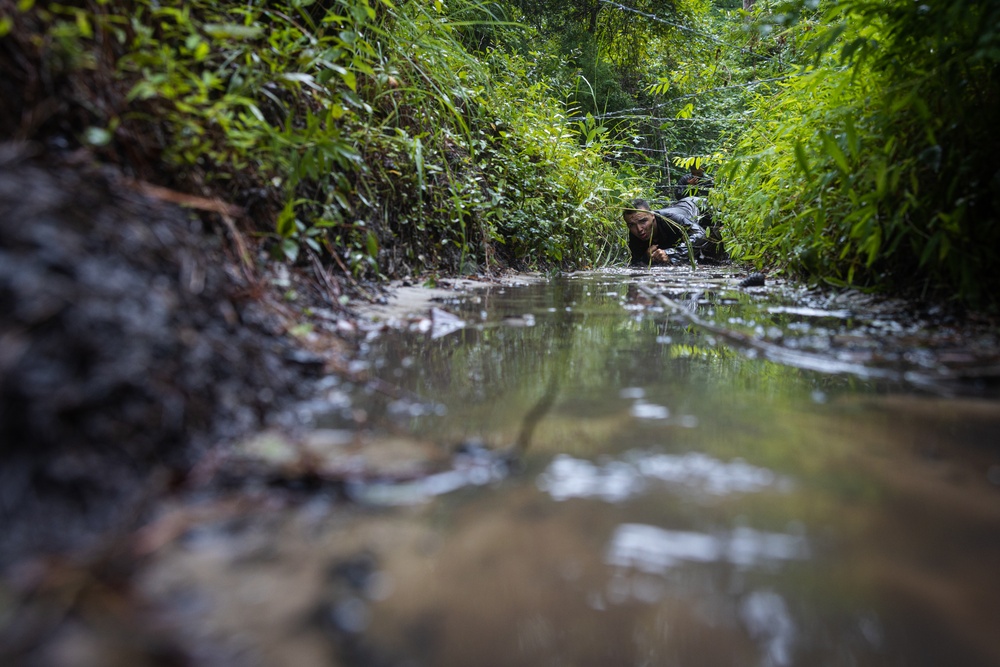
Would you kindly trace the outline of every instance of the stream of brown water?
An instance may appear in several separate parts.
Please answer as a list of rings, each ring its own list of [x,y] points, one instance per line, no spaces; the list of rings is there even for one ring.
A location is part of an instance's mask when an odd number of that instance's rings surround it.
[[[312,432],[292,455],[281,438],[254,440],[242,454],[288,470],[308,451],[311,487],[301,476],[292,502],[264,483],[177,501],[176,511],[188,518],[182,536],[158,548],[138,577],[140,591],[181,635],[194,663],[212,665],[626,666],[1000,666],[1000,407],[987,376],[972,372],[994,361],[918,321],[856,295],[848,301],[778,284],[743,290],[726,270],[657,272],[593,272],[513,287],[486,288],[436,304],[440,312],[370,328],[362,345],[367,372],[399,390],[392,398],[333,380],[299,415]],[[639,287],[663,294],[718,328],[808,355],[810,370],[767,360],[766,348],[742,348],[674,313]],[[86,645],[71,637],[52,654]]]

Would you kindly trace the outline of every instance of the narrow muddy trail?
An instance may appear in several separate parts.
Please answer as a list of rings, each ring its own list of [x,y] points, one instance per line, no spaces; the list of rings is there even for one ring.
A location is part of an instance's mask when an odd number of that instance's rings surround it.
[[[1000,408],[998,339],[989,322],[978,324],[852,293],[828,294],[773,280],[747,288],[729,266],[646,270],[607,270],[458,290],[405,290],[344,332],[356,341],[355,382],[329,377],[283,421],[293,428],[263,432],[206,458],[185,485],[166,498],[130,548],[127,587],[69,569],[58,587],[74,611],[42,627],[24,665],[628,665],[729,666],[1000,665]]]

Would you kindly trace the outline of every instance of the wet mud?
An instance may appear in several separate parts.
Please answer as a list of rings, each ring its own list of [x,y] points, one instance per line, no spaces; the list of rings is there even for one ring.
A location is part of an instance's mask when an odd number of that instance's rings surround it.
[[[310,369],[296,361],[299,351],[283,333],[281,322],[251,297],[252,285],[217,238],[204,232],[200,219],[134,192],[120,175],[83,164],[50,165],[30,158],[30,145],[0,145],[0,412],[0,526],[0,567],[37,551],[49,553],[93,547],[115,529],[127,534],[159,495],[184,475],[210,444],[260,428],[280,406],[305,395]]]

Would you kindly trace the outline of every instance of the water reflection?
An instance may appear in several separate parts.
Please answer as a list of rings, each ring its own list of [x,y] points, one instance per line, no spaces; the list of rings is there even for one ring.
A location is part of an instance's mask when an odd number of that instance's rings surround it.
[[[725,462],[699,452],[676,455],[632,451],[626,453],[623,459],[598,464],[566,455],[557,455],[538,479],[538,487],[558,501],[580,497],[598,498],[610,502],[619,502],[648,491],[651,484],[659,482],[666,489],[691,495],[721,496],[737,493],[750,493],[769,489],[783,493],[792,489],[790,480],[767,469],[751,465],[739,459]]]
[[[144,585],[168,601],[203,589],[206,602],[185,619],[193,633],[224,629],[248,644],[233,664],[506,666],[566,665],[787,666],[880,667],[891,665],[985,667],[1000,664],[1000,576],[1000,451],[1000,404],[991,400],[928,399],[904,382],[874,380],[869,375],[823,374],[757,359],[697,330],[636,288],[640,280],[731,329],[858,364],[927,357],[864,339],[862,325],[885,331],[884,314],[865,320],[845,303],[760,290],[740,293],[726,276],[668,270],[643,275],[599,272],[516,289],[484,291],[466,302],[451,301],[436,338],[433,314],[402,326],[372,329],[361,343],[368,373],[397,389],[390,395],[335,383],[316,401],[329,403],[329,428],[362,427],[357,454],[371,456],[389,440],[424,443],[447,463],[410,477],[349,479],[346,504],[341,497],[222,524],[214,542],[187,539],[160,554]],[[513,475],[501,457],[525,430],[533,432]],[[252,607],[235,592],[248,587],[278,592]],[[360,552],[378,555],[363,576],[349,574]],[[483,443],[457,452],[458,443]]]
[[[498,482],[506,478],[509,472],[508,461],[475,443],[466,443],[452,458],[451,468],[425,475],[407,482],[382,482],[366,480],[347,482],[345,490],[351,499],[361,504],[381,506],[412,506],[426,502],[435,497],[446,494],[471,486],[482,486]]]
[[[802,535],[760,532],[746,527],[739,527],[732,531],[715,534],[668,530],[654,526],[639,524],[623,524],[616,529],[606,552],[606,562],[614,566],[637,569],[643,572],[665,574],[668,570],[684,563],[702,563],[723,562],[744,568],[786,560],[802,559],[808,556],[807,543]]]
[[[792,650],[796,637],[796,625],[788,610],[785,600],[774,591],[754,591],[743,600],[740,607],[741,620],[751,636],[763,646],[766,657],[764,664],[770,664],[778,667],[792,663]]]

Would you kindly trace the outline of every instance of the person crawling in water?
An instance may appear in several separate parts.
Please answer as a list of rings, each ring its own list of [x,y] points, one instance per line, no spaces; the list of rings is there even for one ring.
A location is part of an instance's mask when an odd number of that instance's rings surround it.
[[[699,215],[698,203],[700,199],[696,197],[686,197],[663,209],[651,210],[649,203],[643,199],[636,199],[623,209],[623,218],[629,229],[629,246],[632,265],[669,264],[687,261],[689,247],[697,257],[710,242],[704,230],[698,223]]]

